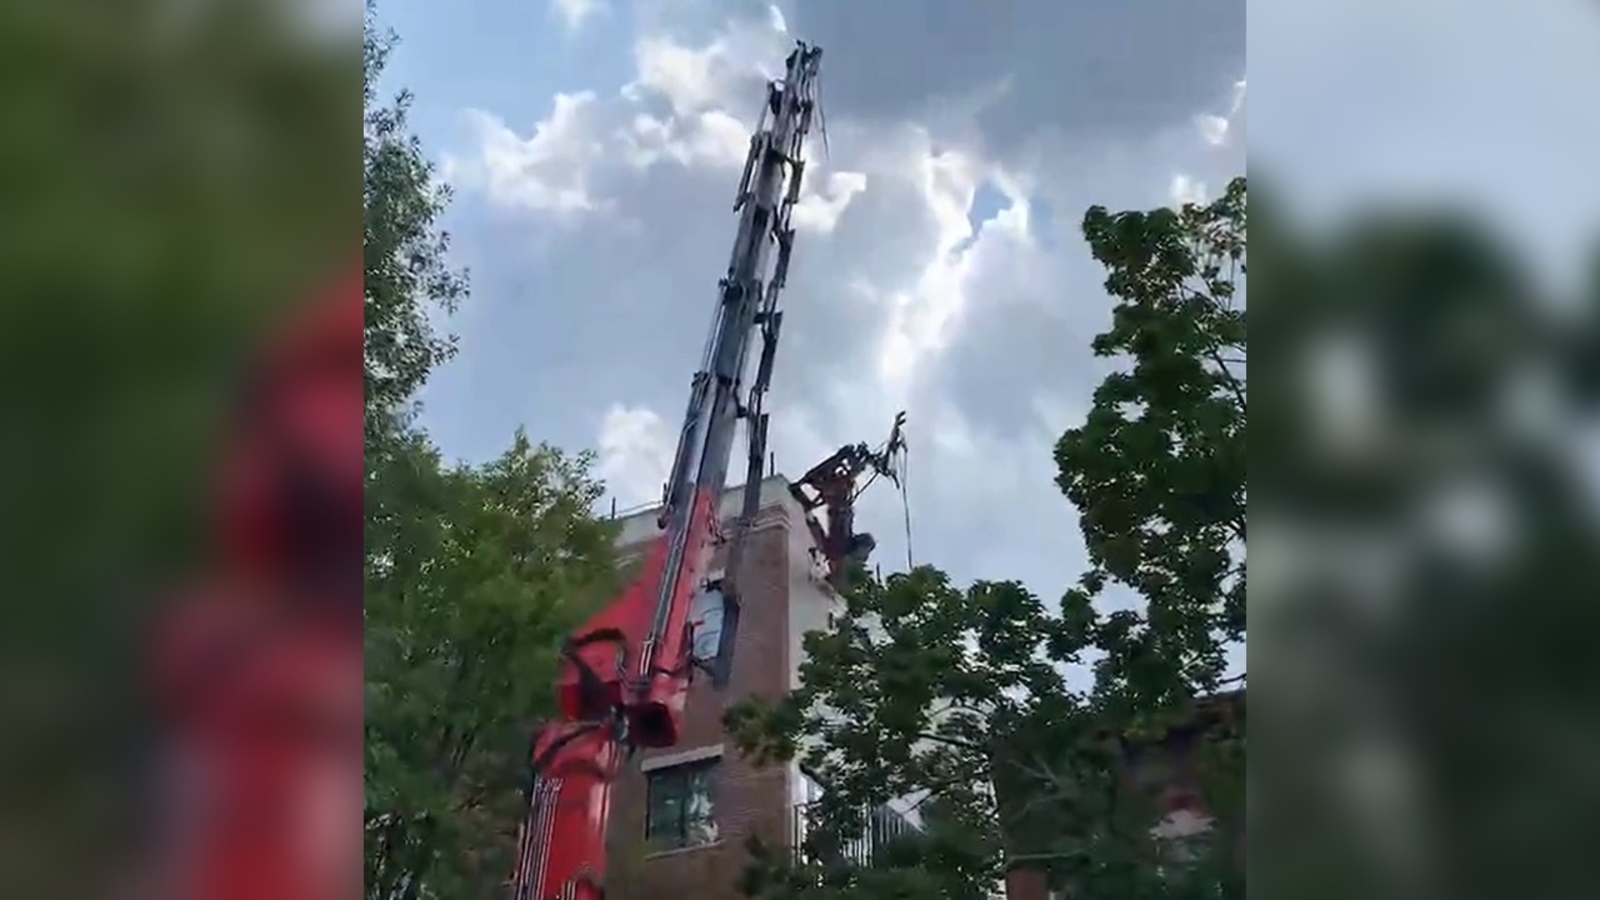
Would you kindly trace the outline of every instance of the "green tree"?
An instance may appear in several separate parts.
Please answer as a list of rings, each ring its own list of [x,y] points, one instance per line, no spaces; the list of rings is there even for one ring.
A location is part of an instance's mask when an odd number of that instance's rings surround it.
[[[378,79],[395,39],[377,32],[370,3],[364,34],[364,209],[366,438],[365,827],[366,896],[372,900],[486,896],[509,874],[529,737],[537,719],[551,710],[559,639],[614,591],[613,528],[590,513],[603,488],[591,477],[592,457],[535,444],[519,431],[501,457],[483,466],[447,466],[415,421],[415,392],[454,349],[453,338],[436,330],[432,317],[452,312],[467,290],[466,275],[449,265],[447,237],[436,224],[448,201],[405,118],[411,95],[403,92],[389,105],[376,107]]]
[[[1085,424],[1064,434],[1056,447],[1058,486],[1079,511],[1091,567],[1054,609],[1017,583],[978,582],[963,589],[929,566],[884,578],[857,578],[845,593],[847,610],[832,629],[806,636],[801,688],[776,702],[751,701],[729,710],[728,724],[743,751],[763,761],[798,757],[825,787],[801,860],[759,845],[745,888],[752,896],[787,899],[985,897],[1011,865],[1032,865],[1072,896],[1141,898],[1243,896],[1227,826],[1183,854],[1148,833],[1159,817],[1153,799],[1127,790],[1120,780],[1124,742],[1158,738],[1196,712],[1197,700],[1223,686],[1226,644],[1243,635],[1244,442],[1243,312],[1245,181],[1208,207],[1113,214],[1089,209],[1082,226],[1092,253],[1107,269],[1113,322],[1092,349],[1123,364],[1100,385]],[[905,797],[920,798],[926,829],[860,866],[836,851],[861,832],[864,810]],[[1200,738],[1208,805],[1225,824],[1236,820],[1242,801],[1242,744],[1236,729],[1212,729]],[[1143,598],[1145,611],[1100,612],[1095,600],[1114,581]],[[1063,673],[1069,664],[1093,664],[1093,688],[1070,690]]]
[[[1109,580],[1131,587],[1148,605],[1144,616],[1120,612],[1099,626],[1097,645],[1108,653],[1096,667],[1097,683],[1112,714],[1125,718],[1158,714],[1220,686],[1225,642],[1242,639],[1245,619],[1243,546],[1245,539],[1245,315],[1241,301],[1246,245],[1246,181],[1239,177],[1215,204],[1110,215],[1102,206],[1089,209],[1082,226],[1093,256],[1109,270],[1105,288],[1114,299],[1111,328],[1094,339],[1093,353],[1128,364],[1099,385],[1084,426],[1068,430],[1056,444],[1057,484],[1077,510],[1091,566],[1080,585],[1063,598],[1064,615],[1087,619],[1093,615],[1091,603]]]
[[[508,875],[528,740],[537,717],[549,709],[560,638],[614,587],[613,529],[589,513],[602,488],[588,476],[590,460],[533,444],[519,431],[509,451],[487,466],[446,468],[422,437],[400,436],[368,491],[365,666],[366,670],[367,897],[373,898],[477,896]]]
[[[414,96],[404,89],[386,105],[378,104],[378,81],[397,39],[392,33],[377,31],[372,0],[368,0],[363,36],[363,213],[366,436],[370,453],[383,436],[410,422],[410,402],[433,369],[454,356],[455,338],[437,332],[430,315],[453,313],[468,290],[466,275],[448,264],[449,235],[435,227],[449,200],[449,187],[439,184],[416,136],[409,131],[407,114]]]

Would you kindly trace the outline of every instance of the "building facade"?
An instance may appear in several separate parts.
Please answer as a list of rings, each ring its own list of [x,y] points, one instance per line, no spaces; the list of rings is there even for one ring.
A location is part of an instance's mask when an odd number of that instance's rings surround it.
[[[731,900],[740,896],[737,882],[748,862],[745,840],[754,835],[773,845],[794,846],[804,818],[798,813],[815,789],[795,765],[758,768],[742,759],[722,728],[722,714],[731,705],[753,696],[775,700],[798,686],[804,633],[828,627],[829,616],[843,607],[811,553],[813,544],[802,510],[782,476],[773,476],[762,482],[760,509],[749,532],[740,577],[742,610],[729,685],[722,691],[713,690],[708,678],[698,675],[689,690],[680,745],[663,751],[645,751],[628,764],[613,793],[609,841],[609,895],[620,900],[681,896],[704,900]],[[655,508],[622,517],[619,541],[625,560],[656,538]],[[716,646],[717,617],[699,604],[692,618],[704,620],[696,635],[696,645]],[[726,522],[740,513],[742,486],[724,496],[722,514]],[[710,561],[712,579],[723,573],[720,553]]]

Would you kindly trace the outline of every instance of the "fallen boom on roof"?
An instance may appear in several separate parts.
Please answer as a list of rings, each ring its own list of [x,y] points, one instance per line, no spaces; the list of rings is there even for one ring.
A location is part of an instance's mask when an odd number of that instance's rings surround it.
[[[885,477],[898,486],[903,486],[903,464],[906,448],[904,433],[906,413],[901,411],[895,417],[888,440],[874,450],[864,443],[846,445],[815,466],[791,486],[791,492],[807,512],[807,524],[816,545],[814,552],[822,557],[829,583],[838,589],[851,565],[865,562],[876,547],[876,539],[869,533],[857,533],[854,529],[855,501],[879,477]],[[826,528],[819,522],[815,513],[820,508],[825,508]],[[860,481],[862,475],[871,473],[865,482]]]

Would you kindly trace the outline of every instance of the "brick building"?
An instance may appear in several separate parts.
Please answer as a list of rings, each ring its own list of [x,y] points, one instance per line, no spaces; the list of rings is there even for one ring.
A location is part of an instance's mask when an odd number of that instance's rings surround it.
[[[720,720],[727,706],[752,695],[775,698],[798,686],[803,634],[827,627],[830,614],[843,607],[811,553],[813,542],[802,511],[783,476],[771,476],[761,484],[761,506],[747,538],[743,569],[739,574],[743,603],[730,683],[724,691],[713,690],[707,678],[697,677],[689,692],[681,743],[666,751],[645,751],[630,764],[614,790],[610,827],[610,895],[617,900],[669,897],[721,900],[739,897],[736,883],[746,864],[744,840],[751,835],[792,847],[802,822],[795,813],[816,791],[796,765],[757,769],[742,759],[725,736]],[[657,535],[654,508],[624,516],[619,540],[625,560]],[[742,486],[724,496],[722,514],[726,519],[739,514]],[[715,647],[714,620],[696,637]],[[723,562],[719,555],[710,562],[712,578],[719,576]]]

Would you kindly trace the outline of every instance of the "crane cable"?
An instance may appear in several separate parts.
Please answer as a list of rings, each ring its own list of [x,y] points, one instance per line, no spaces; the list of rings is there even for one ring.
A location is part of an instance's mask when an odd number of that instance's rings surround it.
[[[895,479],[897,483],[902,500],[908,573],[914,569],[914,557],[913,553],[911,517],[907,484],[908,480],[909,448],[903,443],[900,452],[899,478]]]
[[[851,503],[864,493],[883,474],[887,474],[901,496],[901,515],[906,523],[906,573],[917,567],[917,558],[912,550],[910,523],[910,488],[906,486],[910,479],[910,446],[903,438],[896,448],[892,440],[886,440],[873,455],[883,461],[882,468],[875,466],[870,477],[851,494]]]
[[[831,159],[826,121],[825,111],[822,100],[822,78],[819,71],[812,84],[814,95],[813,99],[819,120],[819,130],[823,148],[823,156],[826,161]]]
[[[882,475],[886,474],[896,485],[902,500],[904,532],[908,573],[915,567],[912,538],[912,520],[909,505],[908,480],[909,447],[902,437],[897,448],[893,440],[887,441],[872,455],[882,463],[875,463],[871,474],[866,481],[855,488],[850,499],[852,503],[858,498]]]

